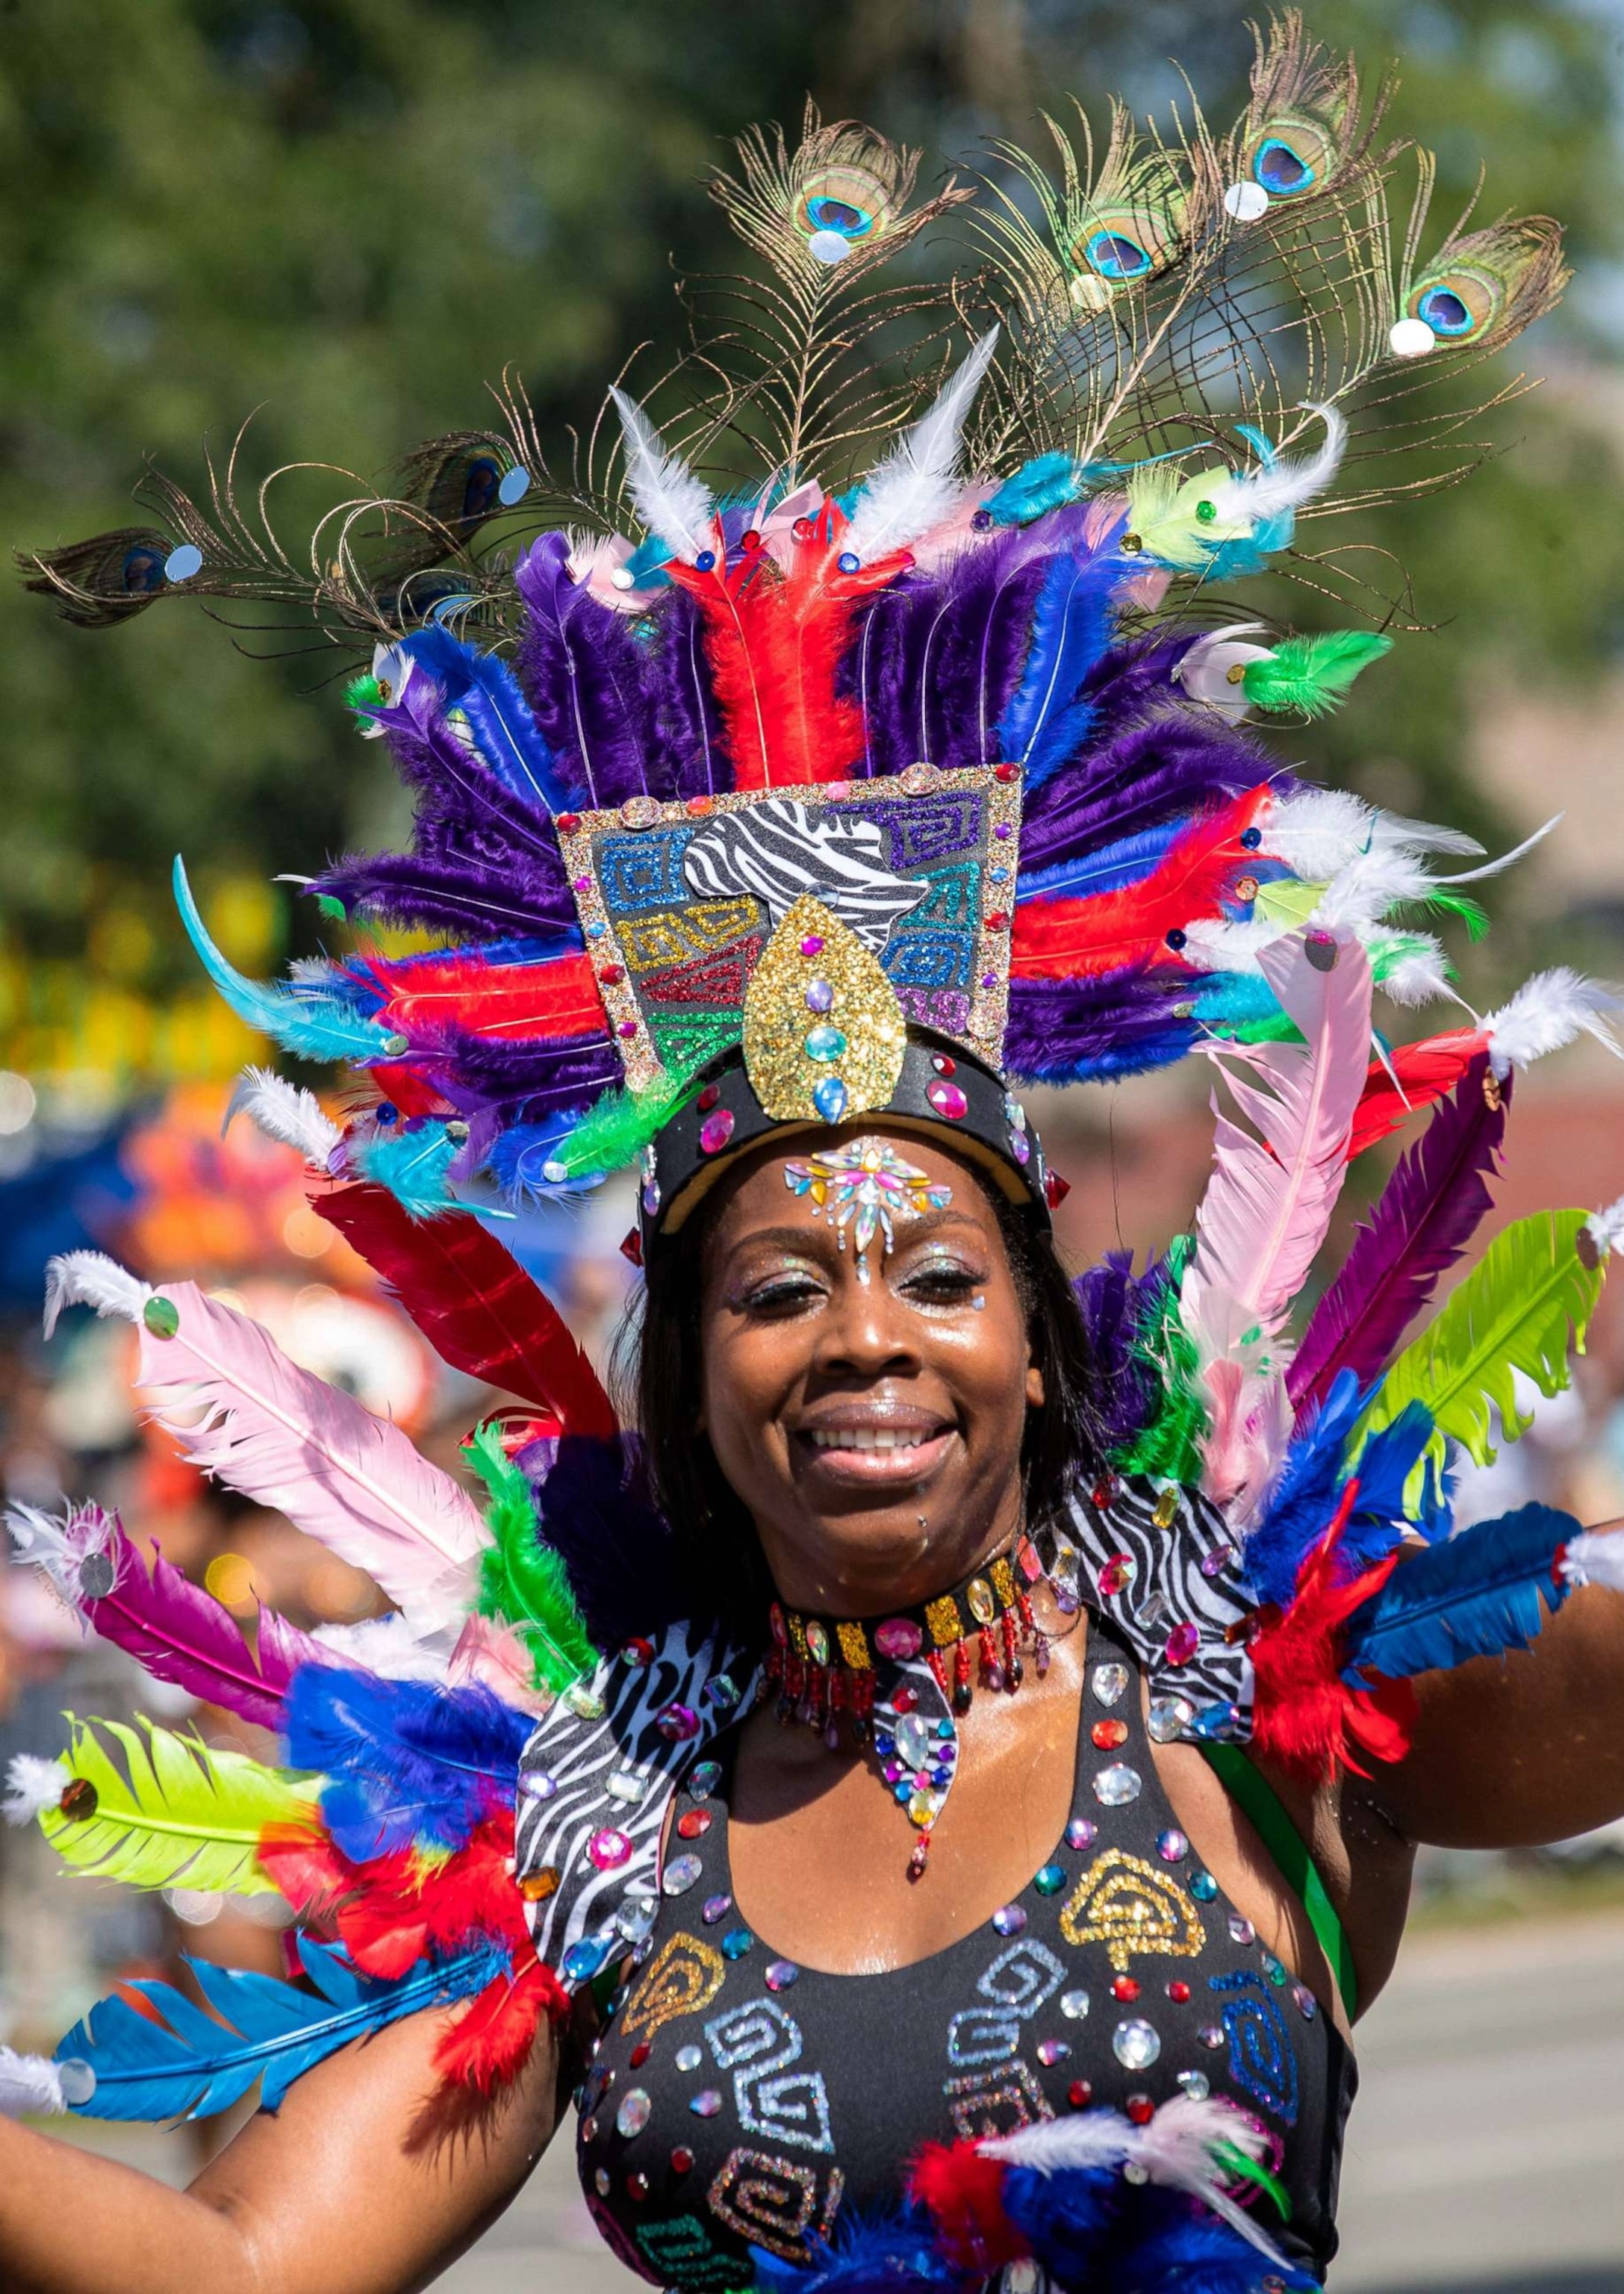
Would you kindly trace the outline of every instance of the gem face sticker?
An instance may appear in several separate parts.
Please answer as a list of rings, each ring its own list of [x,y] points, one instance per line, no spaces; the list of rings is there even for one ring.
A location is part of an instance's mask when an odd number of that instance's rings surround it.
[[[895,1249],[895,1224],[947,1206],[953,1199],[950,1186],[930,1183],[926,1174],[898,1157],[887,1141],[866,1137],[784,1165],[786,1185],[799,1198],[811,1197],[815,1217],[828,1209],[843,1250],[849,1228],[853,1237],[858,1280],[870,1281],[866,1253],[877,1232],[882,1235],[885,1254]]]

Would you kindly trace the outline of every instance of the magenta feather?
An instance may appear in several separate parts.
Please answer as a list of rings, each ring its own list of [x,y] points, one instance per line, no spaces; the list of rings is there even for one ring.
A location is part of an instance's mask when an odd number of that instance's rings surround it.
[[[473,1601],[479,1558],[489,1538],[479,1511],[451,1477],[422,1458],[400,1429],[289,1361],[258,1324],[184,1282],[167,1285],[163,1294],[178,1313],[178,1330],[166,1338],[141,1324],[138,1379],[154,1415],[180,1442],[189,1460],[256,1501],[276,1509],[378,1582],[419,1634],[456,1627]]]
[[[1288,1375],[1288,1390],[1300,1421],[1308,1406],[1324,1398],[1339,1371],[1351,1368],[1366,1387],[1383,1371],[1408,1326],[1430,1297],[1441,1275],[1457,1263],[1493,1200],[1489,1182],[1498,1177],[1512,1078],[1488,1094],[1489,1054],[1483,1051],[1471,1062],[1453,1093],[1439,1104],[1424,1133],[1396,1166],[1369,1219],[1360,1224],[1342,1270],[1317,1306]]]

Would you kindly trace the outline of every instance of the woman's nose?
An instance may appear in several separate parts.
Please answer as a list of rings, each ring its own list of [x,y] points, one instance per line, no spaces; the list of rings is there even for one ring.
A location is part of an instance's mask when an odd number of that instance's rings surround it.
[[[853,1263],[844,1272],[830,1311],[821,1320],[817,1353],[818,1367],[827,1370],[850,1367],[871,1376],[887,1370],[909,1367],[918,1363],[917,1324],[880,1272],[871,1266],[865,1281]]]

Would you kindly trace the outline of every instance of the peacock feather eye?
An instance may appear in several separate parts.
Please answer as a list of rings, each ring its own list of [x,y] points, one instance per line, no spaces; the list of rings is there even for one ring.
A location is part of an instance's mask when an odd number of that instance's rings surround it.
[[[1273,122],[1254,144],[1248,160],[1253,179],[1274,199],[1290,199],[1322,187],[1335,170],[1337,154],[1335,142],[1326,130],[1304,119]]]
[[[464,518],[483,519],[490,515],[497,505],[503,472],[496,460],[489,456],[480,456],[470,462],[466,476],[461,515]]]
[[[795,224],[809,240],[828,234],[852,246],[871,241],[881,234],[889,220],[893,201],[892,188],[873,170],[848,162],[818,172],[800,185],[795,208]]]
[[[1084,242],[1084,258],[1098,275],[1113,282],[1125,282],[1149,276],[1156,266],[1152,252],[1124,229],[1097,231]]]
[[[122,588],[129,595],[142,597],[156,594],[164,585],[164,568],[168,551],[140,542],[127,550],[123,560]]]
[[[1490,275],[1458,267],[1443,277],[1424,281],[1413,289],[1406,303],[1407,314],[1424,321],[1438,338],[1461,342],[1491,326],[1499,313],[1502,298],[1501,285]]]

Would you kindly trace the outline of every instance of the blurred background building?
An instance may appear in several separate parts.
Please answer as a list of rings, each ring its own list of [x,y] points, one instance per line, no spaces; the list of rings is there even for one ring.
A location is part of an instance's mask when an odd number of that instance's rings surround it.
[[[118,523],[148,455],[191,485],[249,416],[243,474],[311,459],[337,475],[290,474],[272,492],[287,526],[423,435],[481,419],[483,384],[516,367],[548,437],[589,424],[616,371],[655,372],[685,339],[668,256],[701,273],[729,259],[702,178],[745,122],[858,113],[924,146],[928,175],[1076,94],[1096,114],[1109,90],[1159,112],[1181,94],[1175,56],[1221,123],[1238,107],[1251,45],[1238,10],[1202,0],[857,0],[722,10],[710,0],[0,0],[0,540],[36,548]],[[286,882],[346,847],[394,840],[404,822],[380,746],[357,741],[339,695],[348,663],[297,634],[212,629],[194,607],[86,638],[10,583],[0,587],[4,802],[0,828],[0,1470],[12,1502],[99,1495],[246,1615],[262,1596],[299,1620],[362,1620],[371,1588],[272,1517],[228,1507],[132,1413],[117,1329],[74,1314],[48,1346],[37,1325],[45,1258],[87,1242],[116,1249],[149,1277],[185,1272],[241,1297],[298,1356],[402,1418],[447,1461],[485,1398],[437,1364],[301,1197],[296,1158],[222,1122],[234,1075],[265,1049],[207,989],[169,908],[167,865],[183,850],[216,939],[250,972],[342,939]],[[1624,530],[1619,476],[1624,441],[1624,0],[1324,0],[1307,12],[1322,38],[1402,66],[1391,125],[1437,150],[1441,224],[1471,199],[1483,162],[1488,209],[1550,209],[1568,221],[1579,277],[1565,309],[1519,347],[1506,403],[1469,429],[1472,483],[1403,502],[1368,534],[1368,609],[1400,641],[1336,719],[1278,737],[1309,769],[1506,849],[1562,808],[1562,825],[1490,894],[1495,930],[1481,947],[1445,919],[1465,997],[1482,1010],[1536,963],[1563,960],[1624,979]],[[53,2038],[106,1982],[194,1948],[274,1964],[274,1933],[215,1899],[146,1902],[51,1870],[28,1835],[0,1839],[0,2037]],[[1072,1183],[1062,1241],[1079,1263],[1108,1247],[1157,1248],[1188,1223],[1207,1162],[1209,1121],[1198,1078],[1102,1088],[1045,1117],[1054,1160]],[[1624,1192],[1624,1066],[1587,1044],[1521,1084],[1497,1225],[1548,1201],[1600,1204]],[[1624,1512],[1624,1289],[1615,1276],[1573,1389],[1466,1495],[1474,1511],[1540,1494],[1594,1519]],[[29,1574],[0,1572],[0,1752],[54,1749],[63,1706],[116,1711],[135,1677],[78,1635]],[[1606,1838],[1558,1858],[1430,1858],[1421,1912],[1446,1932],[1520,1914],[1546,1966],[1552,1918],[1624,1905],[1624,1858]],[[579,1211],[526,1218],[518,1244],[600,1356],[622,1311],[627,1206],[614,1192]],[[1423,2189],[1414,2270],[1372,2240],[1348,2285],[1489,2284],[1522,2253],[1498,2231],[1478,2263]],[[1571,2294],[1624,2284],[1624,2221],[1567,2208]],[[535,2281],[521,2231],[456,2274],[470,2294]],[[1515,1956],[1459,1995],[1475,2028],[1528,1989]],[[590,2288],[604,2271],[548,2216],[548,2283]],[[1308,629],[1338,617],[1304,564],[1271,603]]]

